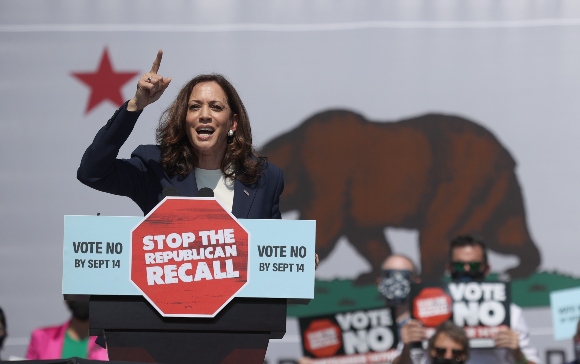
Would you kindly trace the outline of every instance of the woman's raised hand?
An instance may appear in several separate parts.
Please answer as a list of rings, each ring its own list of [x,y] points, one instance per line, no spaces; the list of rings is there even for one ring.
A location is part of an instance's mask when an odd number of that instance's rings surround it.
[[[158,100],[168,86],[171,81],[171,77],[164,78],[157,73],[161,63],[163,51],[159,50],[150,72],[146,73],[139,79],[135,96],[131,99],[127,105],[127,111],[139,111],[143,109],[148,105]]]

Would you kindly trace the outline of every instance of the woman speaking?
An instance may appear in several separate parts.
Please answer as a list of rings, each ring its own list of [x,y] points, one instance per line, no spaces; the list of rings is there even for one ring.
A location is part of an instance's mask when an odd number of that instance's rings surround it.
[[[187,82],[181,89],[176,98],[162,115],[156,134],[157,145],[139,145],[128,159],[117,159],[118,152],[131,133],[143,109],[160,98],[172,80],[158,74],[162,53],[160,49],[150,72],[145,74],[139,79],[135,96],[116,111],[113,116],[99,132],[84,154],[77,175],[81,182],[98,190],[131,198],[146,215],[167,195],[191,196],[208,195],[203,192],[209,188],[217,200],[237,218],[254,219],[280,219],[279,199],[284,187],[282,171],[253,150],[249,119],[244,106],[234,87],[221,75],[200,75]],[[136,354],[135,345],[145,350],[160,362],[190,362],[193,356],[198,363],[219,363],[227,356],[233,362],[262,363],[271,333],[285,331],[286,299],[260,299],[234,298],[215,320],[210,322],[190,321],[171,321],[160,323],[157,315],[142,297],[128,299],[111,296],[102,296],[94,299],[107,302],[101,306],[91,298],[91,321],[94,313],[101,320],[114,321],[116,316],[122,318],[129,328],[122,336],[114,331],[105,331],[110,360],[140,359],[150,362],[150,356],[141,357]],[[149,330],[142,336],[140,330],[131,330],[137,326]],[[106,312],[106,307],[115,307],[114,313]],[[113,327],[120,326],[115,320]]]
[[[145,74],[139,79],[135,96],[121,107],[98,133],[84,154],[76,177],[86,185],[101,191],[129,197],[147,214],[167,195],[195,197],[200,189],[207,188],[212,190],[216,199],[237,218],[280,218],[279,201],[284,187],[282,171],[253,150],[250,123],[244,106],[234,87],[222,75],[199,75],[184,85],[168,109],[162,114],[156,134],[157,145],[141,145],[134,151],[129,159],[117,159],[118,152],[131,133],[143,109],[160,98],[171,82],[171,78],[158,75],[162,54],[160,49],[150,72]]]

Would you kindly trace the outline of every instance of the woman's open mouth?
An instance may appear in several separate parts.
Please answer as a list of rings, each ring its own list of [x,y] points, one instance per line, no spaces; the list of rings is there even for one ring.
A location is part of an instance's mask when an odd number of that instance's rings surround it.
[[[200,127],[196,129],[196,133],[197,133],[199,138],[202,139],[208,139],[215,131],[215,129],[211,127]]]

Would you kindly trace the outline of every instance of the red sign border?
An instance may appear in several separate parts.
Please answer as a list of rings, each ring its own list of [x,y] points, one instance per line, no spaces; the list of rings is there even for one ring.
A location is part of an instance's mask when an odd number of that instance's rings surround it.
[[[129,280],[137,289],[146,300],[164,317],[180,317],[203,318],[214,318],[234,297],[248,285],[250,281],[251,241],[251,234],[238,220],[233,214],[229,211],[214,197],[192,197],[170,196],[166,196],[163,200],[158,203],[148,214],[143,217],[136,226],[131,229],[129,239]],[[229,214],[232,218],[248,235],[248,255],[246,271],[247,278],[245,283],[221,306],[211,315],[199,314],[165,314],[143,291],[131,278],[132,271],[133,245],[132,236],[134,231],[166,201],[171,199],[188,200],[212,200],[219,204],[225,212]]]

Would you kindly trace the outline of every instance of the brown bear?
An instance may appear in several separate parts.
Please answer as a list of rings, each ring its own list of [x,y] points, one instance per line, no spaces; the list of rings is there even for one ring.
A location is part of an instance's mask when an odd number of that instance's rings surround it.
[[[350,242],[372,265],[374,271],[358,276],[357,283],[371,283],[380,273],[380,265],[391,252],[384,233],[386,227],[418,229],[423,279],[442,277],[448,257],[448,242],[454,235],[469,233],[483,237],[491,250],[504,254],[513,254],[520,258],[519,265],[507,271],[511,277],[518,278],[529,276],[540,265],[540,254],[528,231],[521,190],[514,171],[516,163],[509,153],[489,131],[474,122],[452,115],[430,114],[395,122],[371,122],[359,114],[345,110],[331,110],[316,114],[294,129],[276,138],[265,145],[262,151],[272,162],[284,170],[285,187],[281,203],[283,211],[298,210],[302,219],[317,220],[317,252],[322,260],[331,252],[340,236],[345,235]]]

